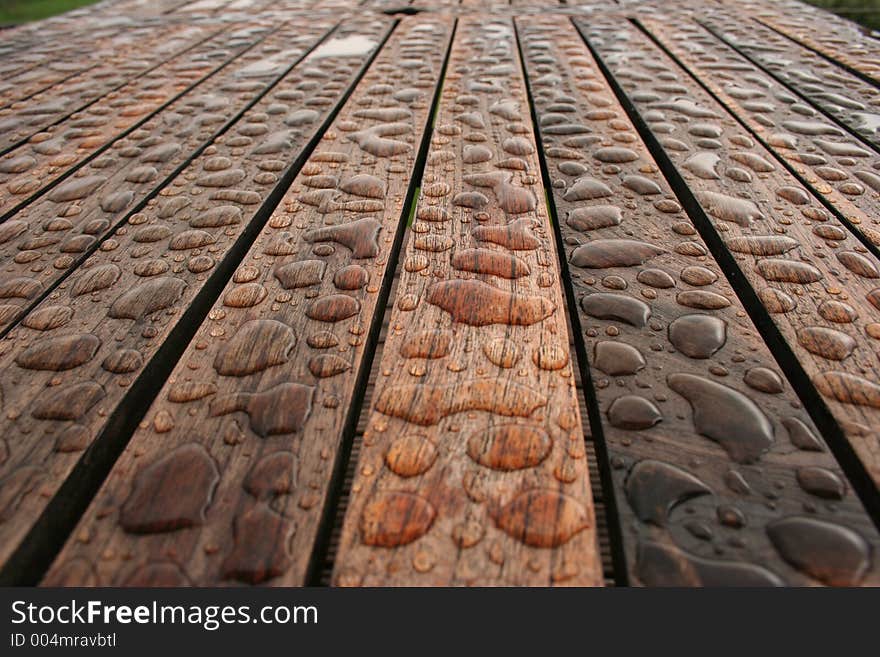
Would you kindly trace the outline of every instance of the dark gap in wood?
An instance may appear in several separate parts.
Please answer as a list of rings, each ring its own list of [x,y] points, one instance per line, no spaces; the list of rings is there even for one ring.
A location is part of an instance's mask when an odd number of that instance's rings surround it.
[[[240,119],[315,49],[335,33],[340,24],[337,24],[322,36],[315,44],[268,84],[259,94],[246,103],[241,110],[231,117],[160,182],[138,203],[102,236],[83,252],[78,255],[71,266],[55,281],[49,285],[29,303],[23,306],[24,310],[16,320],[0,330],[0,340],[8,334],[61,284],[71,275],[109,239],[135,214],[139,213],[213,143],[236,124]],[[350,95],[353,85],[344,95],[331,114],[330,122]],[[292,182],[293,176],[288,181],[284,176],[268,198],[271,198],[279,186],[283,187],[282,194]],[[330,123],[326,122],[319,129],[319,135]],[[305,148],[310,152],[314,146],[310,141]],[[358,74],[358,81],[366,70],[365,66]],[[296,164],[297,171],[303,162]]]
[[[559,223],[559,219],[552,191],[553,187],[544,153],[542,138],[530,82],[525,66],[525,57],[516,19],[514,29],[524,80],[543,183],[560,267],[560,278],[566,301],[565,311],[577,361],[575,370],[579,376],[587,412],[586,420],[590,429],[588,440],[585,434],[585,446],[593,445],[594,451],[595,463],[598,469],[599,481],[594,480],[591,471],[591,485],[595,493],[597,489],[601,494],[596,497],[604,502],[605,517],[599,520],[599,508],[596,509],[597,525],[606,529],[610,540],[611,554],[610,574],[603,554],[603,565],[606,569],[606,580],[610,579],[620,586],[628,586],[628,570],[626,566],[623,537],[620,531],[620,521],[617,510],[618,504],[615,493],[606,443],[602,426],[601,414],[592,381],[589,366],[589,358],[582,336],[583,332],[577,308],[577,302],[566,257],[566,250]]]
[[[591,43],[576,21],[575,26],[594,57],[600,69],[657,163],[662,173],[698,231],[781,369],[826,441],[842,470],[876,526],[880,529],[880,492],[808,376],[773,321],[709,219],[661,145]]]
[[[818,55],[830,63],[838,67],[859,78],[872,86],[880,88],[880,82],[868,75],[801,41],[765,22],[756,17],[751,17],[751,19],[772,30],[786,39]]]
[[[852,235],[862,243],[873,255],[880,258],[880,247],[874,244],[830,201],[822,194],[818,192],[813,184],[809,182],[807,178],[796,170],[793,165],[775,151],[774,147],[770,144],[744,120],[740,118],[736,111],[717,95],[692,71],[673,53],[668,49],[637,19],[630,18],[630,21],[642,32],[709,95],[724,108],[733,119],[765,148],[781,166],[794,176],[811,194],[818,201],[844,225],[848,228]],[[728,43],[702,23],[696,22],[702,27],[738,53],[745,55]],[[775,80],[783,84],[757,63],[747,58],[752,64]],[[798,94],[801,99],[812,107],[817,107],[808,99]],[[852,136],[864,145],[862,138],[850,131]],[[785,85],[793,94],[798,92]]]
[[[189,93],[224,69],[245,54],[262,43],[270,36],[280,30],[281,25],[262,37],[249,46],[228,59],[219,66],[177,94],[122,132],[118,134],[78,163],[73,166],[47,185],[33,193],[0,217],[0,223],[4,222],[35,200],[48,192],[106,151],[115,143],[128,135],[184,96]],[[281,78],[277,78],[271,83],[272,87]],[[215,133],[212,140],[220,133]],[[221,130],[229,126],[225,125]]]
[[[330,533],[319,579],[319,586],[331,586],[333,569],[338,552],[342,529],[350,498],[353,483],[362,448],[363,435],[372,409],[372,401],[378,376],[393,307],[392,303],[385,305],[378,340],[373,352],[372,363],[358,417],[351,449],[346,466],[340,494],[334,513],[334,525]],[[395,270],[389,297],[392,301],[395,299],[400,277],[402,263],[399,261]],[[401,251],[406,248],[410,233],[408,225],[401,247]],[[418,202],[417,197],[413,206]]]
[[[150,360],[110,415],[105,425],[43,510],[25,537],[0,570],[0,586],[36,586],[43,577],[98,491],[193,337],[297,175],[392,33],[393,29],[387,31],[381,43],[363,63],[355,78],[258,210],[249,224],[228,251],[182,315],[162,345]],[[270,91],[297,64],[335,32],[338,26],[330,30],[299,59],[269,85],[213,138],[202,146],[187,162],[191,162],[208,145]]]
[[[59,124],[68,119],[74,114],[85,110],[112,93],[152,72],[157,68],[166,64],[173,59],[182,55],[227,31],[228,27],[221,29],[194,43],[183,50],[172,54],[154,65],[126,80],[90,101],[73,109],[50,123],[44,125],[29,135],[21,139],[17,142],[4,149],[0,149],[0,157],[11,151],[24,145],[36,134]],[[60,82],[58,84],[86,71],[80,71]],[[42,91],[50,89],[58,85],[53,85]]]
[[[363,357],[357,373],[353,394],[342,430],[340,445],[332,471],[329,487],[305,579],[306,586],[327,586],[323,573],[328,570],[332,573],[335,551],[331,554],[332,536],[340,532],[346,509],[339,503],[348,501],[352,480],[343,476],[348,472],[352,459],[357,427],[374,359],[377,363],[376,350],[397,268],[410,214],[414,211],[431,141],[433,121],[438,106],[458,24],[456,19],[450,35],[445,56],[434,91],[431,108],[427,115],[419,148],[387,262],[377,299],[376,308],[366,338]]]

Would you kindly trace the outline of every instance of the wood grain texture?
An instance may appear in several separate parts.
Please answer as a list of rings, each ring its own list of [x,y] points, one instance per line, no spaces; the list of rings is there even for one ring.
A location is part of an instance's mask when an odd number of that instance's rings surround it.
[[[528,101],[511,20],[478,16],[460,19],[441,98],[430,151],[385,344],[377,386],[346,513],[333,581],[341,586],[536,585],[602,585],[584,445],[572,371],[555,248],[528,111]]]
[[[880,43],[866,34],[856,25],[850,21],[842,19],[827,11],[823,11],[800,2],[787,1],[782,3],[759,2],[755,8],[748,7],[758,20],[790,38],[851,69],[876,83],[880,83]]]
[[[172,180],[167,189],[113,234],[114,249],[100,249],[1,342],[5,422],[12,434],[28,438],[3,443],[5,457],[0,470],[8,497],[4,498],[3,562],[29,532],[33,520],[72,471],[89,470],[91,453],[116,436],[125,415],[143,411],[143,391],[166,356],[156,356],[165,341],[174,340],[187,307],[212,302],[228,274],[243,249],[256,233],[255,216],[274,192],[280,195],[302,162],[300,156],[356,78],[372,48],[376,47],[390,26],[387,22],[340,29],[341,39],[355,34],[362,38],[367,50],[346,56],[332,56],[332,51],[317,49],[287,75],[223,135]],[[298,34],[313,44],[329,26],[316,23]],[[293,41],[288,34],[279,53],[293,53]],[[35,482],[40,481],[40,495],[27,493]],[[260,300],[240,296],[240,306]]]
[[[576,30],[567,19],[517,20],[560,227],[577,302],[579,323],[610,461],[630,584],[677,586],[867,584],[880,582],[880,571],[870,558],[880,544],[877,531],[798,398],[774,362],[774,358],[623,110]],[[850,539],[864,551],[847,568],[834,551],[812,551],[799,569],[776,537],[794,523],[818,528],[839,539],[842,552]],[[693,307],[699,296],[727,301],[722,307]]]
[[[829,115],[844,128],[857,134],[875,150],[880,150],[880,89],[813,52],[760,24],[743,26],[733,13],[717,12],[701,21],[720,37],[778,80],[787,85],[823,112]],[[800,121],[810,121],[812,117],[825,118],[811,107],[807,107],[800,117]],[[804,103],[795,105],[799,110]]]
[[[42,194],[51,186],[72,171],[81,172],[80,165],[109,145],[115,143],[133,129],[141,126],[170,102],[194,87],[200,91],[198,83],[259,42],[272,31],[267,25],[253,24],[243,27],[241,36],[219,35],[135,81],[128,87],[109,95],[83,112],[32,136],[29,141],[0,157],[0,216],[5,216]],[[49,192],[48,196],[61,202],[82,199],[84,194],[77,195],[69,190],[72,180]]]
[[[880,247],[880,157],[870,144],[846,132],[789,91],[765,72],[728,47],[706,30],[693,22],[671,18],[667,25],[653,20],[643,22],[655,38],[707,86],[729,111],[746,123],[762,146],[787,163],[794,169],[801,183],[833,205],[855,234],[874,247]],[[813,232],[830,234],[827,227],[816,227]]]
[[[334,23],[314,20],[311,29],[288,25],[275,32],[123,138],[113,142],[111,148],[85,164],[70,177],[0,225],[0,329],[11,327],[30,307],[97,248],[111,253],[119,246],[112,233],[144,208],[143,203],[168,186],[184,165],[280,77],[326,34]],[[219,164],[202,187],[209,193],[216,187],[234,187],[241,170],[230,163],[226,173]],[[282,124],[270,135],[268,126],[255,126],[248,138],[264,135],[284,141],[284,130],[298,127]],[[307,106],[297,109],[289,108],[290,114],[302,110],[310,117],[316,110]],[[244,145],[230,154],[233,158],[246,152]],[[70,149],[88,137],[71,139]],[[178,177],[177,186],[184,185]]]
[[[880,166],[876,124],[880,41],[845,20],[790,0],[497,0],[103,0],[67,14],[2,31],[0,42],[0,584],[125,585],[878,585],[880,350]]]
[[[20,142],[48,128],[74,113],[81,111],[98,99],[118,89],[115,100],[144,93],[144,89],[131,84],[133,81],[182,54],[214,35],[224,31],[222,26],[196,26],[183,25],[157,31],[151,38],[141,38],[134,43],[101,60],[93,67],[82,73],[67,78],[61,83],[0,110],[0,152],[4,152]],[[156,92],[156,80],[168,77],[183,64],[179,61],[159,73],[146,88]],[[148,97],[144,103],[142,114],[149,112],[154,98]],[[196,56],[196,62],[200,57],[217,56],[209,50]]]
[[[718,103],[695,83],[644,35],[624,23],[607,21],[581,25],[653,132],[658,135],[663,149],[692,192],[747,281],[817,389],[874,481],[880,481],[880,443],[871,428],[880,422],[880,375],[876,361],[874,328],[880,315],[877,304],[879,271],[876,258],[779,165],[764,166],[774,160]],[[694,306],[727,305],[728,301],[706,299],[695,301]],[[814,228],[821,223],[825,228],[817,234]]]
[[[350,408],[378,298],[402,214],[422,135],[452,31],[452,20],[416,17],[401,22],[303,168],[212,309],[46,579],[46,584],[73,583],[158,584],[162,583],[302,585],[307,575]],[[325,43],[329,52],[352,44],[352,40]],[[189,485],[192,471],[203,474],[196,487]],[[193,467],[176,467],[181,459]]]

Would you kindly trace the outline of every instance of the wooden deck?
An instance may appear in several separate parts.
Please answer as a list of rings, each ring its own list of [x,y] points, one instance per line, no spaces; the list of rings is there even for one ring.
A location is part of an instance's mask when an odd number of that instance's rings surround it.
[[[543,2],[244,0],[109,0],[0,35],[0,583],[60,586],[262,585],[407,586],[568,586],[880,585],[880,41],[842,19],[793,1],[756,0]]]

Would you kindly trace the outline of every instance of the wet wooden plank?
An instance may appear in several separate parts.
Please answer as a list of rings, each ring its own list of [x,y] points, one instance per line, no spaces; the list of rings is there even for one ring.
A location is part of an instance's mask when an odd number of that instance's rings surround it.
[[[880,482],[880,446],[871,428],[880,423],[880,388],[874,341],[880,272],[876,258],[778,164],[769,169],[774,159],[715,101],[636,28],[615,20],[581,25],[658,140],[666,156],[708,219],[702,227],[721,245],[755,297],[810,378],[870,477]],[[713,297],[695,300],[694,305],[703,308],[730,303]],[[820,224],[826,227],[817,234],[813,229]],[[836,431],[837,426],[823,427],[823,431]]]
[[[169,34],[164,29],[152,40],[138,41],[133,47],[124,49],[114,57],[108,57],[86,71],[65,79],[63,83],[31,96],[27,100],[12,104],[0,111],[0,152],[5,152],[21,141],[43,130],[76,112],[81,111],[98,99],[118,89],[115,100],[144,93],[143,89],[130,83],[166,61],[195,47],[201,42],[224,30],[218,26],[211,28],[185,27]],[[173,76],[174,64],[157,73],[159,77]],[[214,54],[209,49],[197,56],[206,59]],[[143,109],[145,114],[150,106],[148,101]],[[154,79],[151,87],[157,86]],[[218,46],[215,42],[215,53]]]
[[[102,461],[120,450],[193,332],[192,321],[199,322],[303,162],[303,150],[314,140],[389,28],[390,22],[356,22],[312,52],[173,180],[162,194],[129,219],[112,237],[113,248],[99,250],[0,343],[4,411],[3,421],[19,440],[3,442],[4,461],[0,467],[6,521],[0,527],[4,580],[15,576],[13,551],[27,553],[30,540],[44,550],[65,539],[33,525],[41,513],[72,524],[57,496],[78,496],[84,508],[88,488],[100,484]],[[272,53],[283,53],[286,67],[295,41],[289,33]],[[328,26],[315,21],[309,28],[300,26],[299,36],[317,38]],[[359,43],[359,48],[347,53],[338,45]],[[71,354],[64,356],[64,344],[71,346]],[[48,359],[28,356],[48,353]]]
[[[302,585],[310,574],[312,554],[325,515],[328,490],[335,478],[341,440],[356,418],[353,401],[369,368],[362,367],[377,304],[394,250],[413,171],[452,28],[451,19],[414,18],[402,21],[324,136],[214,305],[45,580],[45,584],[74,583],[154,584],[171,580],[205,585],[227,583]],[[365,45],[362,37],[335,44],[354,49]],[[205,475],[196,487],[187,483],[197,472]]]
[[[611,468],[630,585],[674,586],[864,584],[880,581],[880,568],[864,566],[880,543],[880,536],[795,393],[780,372],[773,355],[682,207],[578,34],[568,19],[517,20],[557,216],[577,306],[577,333],[582,342]],[[848,566],[834,552],[805,551],[805,573],[791,564],[791,554],[776,548],[798,532],[822,532],[864,552]],[[726,300],[707,308],[701,299]]]
[[[333,24],[329,21],[314,21],[310,29],[287,24],[264,39],[257,36],[258,43],[224,68],[144,122],[79,169],[71,176],[0,225],[0,330],[9,328],[65,276],[98,248],[113,251],[119,242],[109,237],[122,223],[142,209],[143,204],[166,186],[188,161],[204,147],[326,34]],[[88,145],[90,138],[88,132],[68,138],[69,147]],[[107,121],[103,130],[112,130],[116,122]],[[127,101],[118,111],[124,114],[129,105]],[[51,164],[51,158],[40,156],[45,165]]]
[[[418,203],[379,371],[379,376],[342,530],[333,583],[344,586],[409,585],[602,585],[594,516],[553,237],[529,118],[528,101],[511,20],[482,15],[459,20]]]
[[[257,21],[242,27],[240,35],[221,34],[161,66],[84,110],[32,136],[28,142],[6,153],[0,160],[0,216],[7,217],[43,193],[82,164],[148,120],[186,92],[204,92],[198,85],[251,49],[273,31],[264,24]],[[62,196],[67,201],[81,198],[60,190],[54,197]]]
[[[845,128],[856,133],[872,145],[874,151],[880,149],[880,89],[830,62],[813,52],[759,24],[743,25],[734,14],[716,12],[701,21],[729,44],[733,46],[780,81],[786,84],[836,120]],[[799,120],[808,120],[817,113],[806,110]]]
[[[4,108],[14,102],[23,100],[37,93],[46,90],[72,76],[85,71],[97,65],[101,56],[108,56],[118,48],[129,46],[137,40],[138,34],[133,31],[123,31],[112,29],[103,34],[99,32],[93,36],[93,45],[91,49],[85,47],[83,41],[63,45],[53,49],[41,48],[30,51],[23,56],[10,58],[4,63],[7,74],[0,87],[1,101]],[[142,38],[152,34],[155,30],[140,30]],[[21,65],[22,60],[29,63]]]
[[[744,121],[764,147],[791,166],[802,184],[832,205],[854,233],[875,250],[880,246],[880,158],[870,145],[846,132],[790,92],[771,77],[693,22],[670,19],[668,23],[642,21],[655,37],[681,62],[733,113]],[[828,233],[827,227],[815,226],[814,234]]]
[[[880,84],[880,42],[867,36],[853,22],[842,19],[827,11],[820,10],[800,2],[773,3],[759,2],[756,7],[747,7],[763,23],[792,39],[845,66],[854,72],[875,83]]]

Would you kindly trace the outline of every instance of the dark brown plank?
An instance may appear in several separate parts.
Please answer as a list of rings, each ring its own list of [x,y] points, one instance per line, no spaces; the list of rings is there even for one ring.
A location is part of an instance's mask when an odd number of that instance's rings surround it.
[[[795,585],[875,583],[880,580],[877,567],[864,565],[880,543],[877,531],[798,398],[777,367],[772,354],[670,188],[574,27],[566,19],[517,20],[555,203],[578,311],[579,328],[610,462],[630,584],[652,586]],[[789,527],[851,539],[866,552],[848,568],[838,554],[812,553],[803,571],[791,564],[789,554],[774,547]],[[693,307],[699,298],[725,300],[723,307]]]
[[[880,89],[830,62],[826,59],[764,26],[751,22],[743,24],[734,13],[716,12],[700,20],[729,44],[735,47],[778,80],[786,84],[832,117],[844,127],[856,133],[876,150],[880,150]],[[809,122],[814,118],[822,118],[816,110],[807,106],[802,112],[799,120]],[[796,100],[792,102],[800,110],[804,105]],[[671,36],[674,30],[667,30],[666,34]]]
[[[308,575],[344,431],[354,420],[351,409],[380,291],[396,235],[452,27],[450,19],[418,18],[403,20],[317,146],[197,333],[44,582],[48,584],[71,583],[158,584],[165,578],[202,585],[238,583],[303,584]],[[365,39],[354,37],[331,47],[362,48]],[[186,484],[196,471],[207,475],[196,488]]]
[[[512,21],[483,15],[459,19],[410,240],[402,257],[403,268],[345,519],[332,582],[341,586],[602,585],[585,449],[574,382],[555,246],[528,111],[528,103]]]
[[[752,139],[733,117],[644,35],[628,23],[608,20],[582,26],[655,135],[674,169],[689,188],[707,220],[704,227],[723,248],[760,303],[814,385],[870,477],[880,482],[880,447],[872,430],[880,421],[880,371],[876,365],[875,327],[878,316],[878,260],[777,162],[770,171],[761,163],[774,161],[774,156]],[[716,178],[706,171],[707,167],[719,171]],[[821,224],[827,228],[817,234],[813,228]],[[709,299],[695,305],[712,304]]]
[[[184,26],[169,30],[161,30],[152,38],[143,38],[103,59],[86,71],[67,78],[61,83],[0,110],[0,152],[5,152],[22,141],[44,130],[76,112],[80,112],[95,101],[118,89],[113,99],[118,103],[120,98],[143,96],[145,87],[156,94],[144,99],[141,115],[148,113],[159,99],[156,87],[156,80],[170,77],[173,84],[175,69],[182,67],[181,59],[160,71],[147,87],[129,84],[155,68],[225,30],[220,26]],[[227,43],[221,40],[213,44],[214,50],[206,50],[198,54],[196,58],[216,57],[219,44]],[[0,159],[0,170],[4,163]],[[226,41],[231,37],[227,32]]]
[[[258,20],[242,27],[240,36],[220,34],[161,66],[84,110],[32,136],[29,142],[6,153],[0,160],[0,217],[7,216],[38,196],[59,180],[91,157],[146,121],[184,92],[206,93],[198,84],[263,40],[272,30]],[[84,197],[58,192],[66,200],[78,200]]]
[[[112,252],[119,244],[111,235],[123,222],[133,218],[158,191],[170,196],[175,191],[168,183],[191,158],[325,35],[332,25],[330,21],[313,21],[310,27],[287,25],[271,34],[217,73],[192,89],[76,171],[74,175],[28,205],[0,227],[0,329],[8,329],[65,276],[97,248]],[[70,138],[70,148],[88,144],[88,135]],[[231,155],[238,156],[246,152],[242,148]]]
[[[101,463],[122,447],[128,434],[185,344],[192,308],[208,308],[302,162],[301,153],[320,130],[390,26],[388,21],[339,29],[340,37],[326,42],[292,70],[276,86],[172,180],[164,192],[126,222],[112,238],[113,249],[101,248],[0,343],[7,433],[21,438],[6,443],[0,473],[6,520],[0,527],[4,580],[15,576],[8,555],[26,553],[31,540],[35,550],[52,547],[50,539],[41,536],[33,523],[43,511],[71,523],[66,506],[58,510],[59,489],[85,504],[88,486],[97,486]],[[360,38],[361,49],[346,56],[333,56],[340,39]],[[299,37],[318,38],[326,25],[299,26]],[[295,37],[288,32],[272,52],[290,54]],[[65,340],[72,340],[72,352],[64,356]],[[34,361],[27,354],[49,354]],[[195,310],[199,322],[205,310]]]
[[[768,150],[791,166],[802,183],[833,206],[855,234],[874,247],[880,246],[880,157],[869,144],[846,132],[791,93],[771,77],[693,22],[670,18],[668,24],[651,21],[642,21],[652,34],[681,62],[733,113],[747,124],[755,138]],[[827,228],[814,227],[815,234],[827,233]]]

